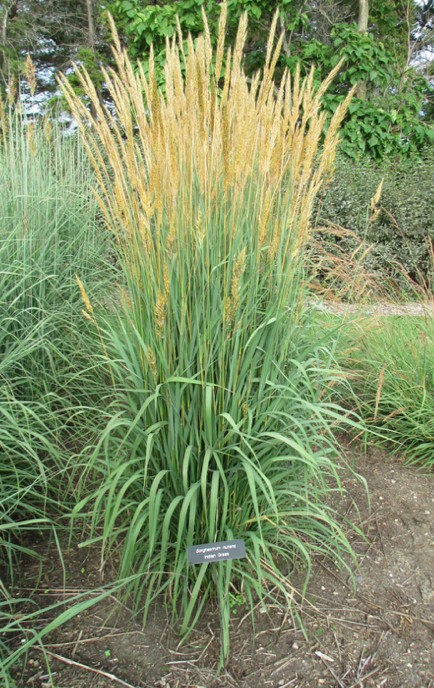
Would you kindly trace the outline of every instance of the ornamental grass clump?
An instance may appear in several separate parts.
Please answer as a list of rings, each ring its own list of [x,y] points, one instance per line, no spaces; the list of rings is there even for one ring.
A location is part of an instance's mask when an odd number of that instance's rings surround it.
[[[95,401],[106,393],[107,362],[91,344],[96,338],[93,327],[84,328],[80,313],[81,299],[74,273],[80,272],[93,298],[106,292],[113,270],[107,266],[107,240],[97,222],[97,204],[89,189],[94,173],[78,136],[66,136],[57,120],[32,118],[0,101],[0,629],[0,685],[9,688],[18,685],[11,679],[11,672],[17,672],[30,646],[40,642],[45,634],[81,611],[81,607],[73,606],[64,614],[64,601],[48,609],[58,609],[57,619],[47,622],[47,609],[40,608],[35,599],[17,593],[24,579],[19,565],[34,556],[36,577],[32,580],[35,587],[53,562],[39,553],[38,542],[44,536],[56,543],[61,559],[60,535],[65,529],[65,518],[74,504],[74,485],[69,482],[69,463],[77,465],[80,458],[73,455],[95,431],[101,419]],[[33,76],[27,60],[28,78]]]
[[[214,56],[205,15],[205,33],[194,43],[189,35],[185,46],[181,31],[167,45],[164,94],[158,89],[151,47],[148,75],[132,65],[114,33],[116,69],[103,72],[114,106],[113,114],[102,106],[85,68],[76,69],[85,93],[94,106],[97,118],[90,118],[88,110],[63,78],[63,91],[78,122],[100,186],[94,191],[119,251],[124,277],[117,315],[98,319],[116,381],[117,409],[93,455],[87,475],[99,483],[94,493],[84,494],[74,513],[82,519],[88,512],[92,537],[102,542],[102,563],[115,545],[121,551],[119,576],[133,569],[144,574],[132,590],[145,615],[157,594],[166,590],[175,617],[182,619],[180,633],[187,634],[199,617],[204,602],[216,586],[223,616],[223,652],[227,655],[229,598],[237,589],[251,601],[274,587],[291,599],[292,591],[287,574],[298,554],[309,566],[311,550],[338,553],[349,546],[324,503],[325,477],[334,470],[331,457],[335,447],[329,425],[340,422],[345,413],[328,401],[326,384],[339,375],[332,372],[332,356],[325,343],[307,341],[303,310],[303,264],[312,202],[333,164],[340,125],[351,95],[338,108],[323,137],[326,115],[321,110],[321,98],[339,67],[317,88],[313,71],[303,80],[285,71],[278,89],[272,77],[284,36],[273,49],[277,18],[273,21],[263,73],[247,80],[241,64],[247,28],[246,14],[241,19],[233,51],[223,49],[227,7],[223,3],[217,48]],[[212,565],[188,566],[187,545],[244,537],[248,558]]]
[[[38,531],[50,507],[62,512],[72,505],[68,495],[66,465],[71,449],[94,431],[97,412],[90,413],[99,378],[100,361],[88,353],[95,334],[84,330],[80,313],[81,300],[76,288],[75,272],[80,271],[93,294],[106,290],[110,274],[105,261],[106,241],[96,223],[97,205],[89,189],[93,175],[86,153],[77,137],[67,137],[56,122],[34,120],[4,104],[0,98],[0,564],[4,563],[12,581],[16,563],[11,555],[15,551],[19,532],[31,531],[33,518]],[[92,415],[87,425],[85,418]]]
[[[353,378],[353,384],[358,396],[360,414],[365,420],[373,441],[391,446],[409,464],[417,463],[432,471],[434,464],[434,340],[433,307],[432,302],[420,300],[418,304],[406,312],[402,306],[398,306],[398,314],[393,312],[397,304],[390,304],[390,314],[370,315],[362,313],[345,327],[345,337],[341,346],[341,364]]]

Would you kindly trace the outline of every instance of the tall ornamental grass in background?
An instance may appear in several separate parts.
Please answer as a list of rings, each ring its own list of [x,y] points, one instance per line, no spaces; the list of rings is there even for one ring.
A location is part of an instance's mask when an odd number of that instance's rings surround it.
[[[312,551],[339,553],[349,546],[325,504],[326,478],[333,470],[334,441],[329,425],[341,422],[345,413],[327,401],[327,386],[335,377],[332,353],[324,342],[307,340],[309,313],[303,311],[303,265],[313,199],[332,166],[338,139],[338,129],[351,95],[339,106],[322,140],[326,115],[321,110],[321,98],[337,69],[315,90],[312,71],[304,81],[285,72],[279,89],[272,80],[283,37],[273,50],[277,16],[272,24],[264,70],[250,81],[243,74],[242,57],[247,27],[246,14],[241,19],[233,52],[223,49],[227,6],[223,4],[217,49],[213,56],[207,22],[195,45],[188,36],[186,54],[180,29],[167,48],[164,95],[157,88],[152,48],[148,78],[139,64],[134,70],[114,33],[116,68],[103,74],[114,102],[115,115],[102,108],[86,70],[76,69],[83,88],[97,112],[95,121],[63,78],[63,91],[76,117],[100,184],[95,193],[118,248],[125,280],[111,318],[98,318],[116,384],[117,410],[94,453],[86,476],[81,476],[82,499],[74,511],[77,517],[89,516],[91,539],[101,541],[103,563],[114,546],[120,548],[120,576],[133,569],[144,574],[131,590],[145,617],[158,592],[166,591],[183,635],[189,633],[216,584],[223,617],[223,654],[227,654],[229,597],[237,589],[251,601],[274,587],[291,599],[289,572],[297,555],[309,565]],[[244,537],[248,558],[214,565],[187,566],[187,545]],[[86,495],[87,476],[98,481],[96,492]]]
[[[93,285],[103,272],[98,257],[104,245],[95,225],[96,207],[89,190],[92,171],[78,137],[65,137],[62,131],[48,121],[36,123],[17,113],[2,108],[0,138],[0,464],[2,479],[0,485],[0,536],[10,534],[13,525],[19,533],[20,522],[35,514],[44,518],[49,494],[54,498],[65,467],[64,442],[74,436],[72,419],[84,395],[86,373],[78,383],[77,374],[89,365],[88,343],[82,326],[78,328],[81,306],[74,275],[77,270],[85,273],[93,291]],[[0,552],[10,556],[10,546]]]
[[[97,222],[98,206],[91,191],[94,175],[85,150],[77,134],[68,136],[54,120],[33,121],[20,113],[3,111],[0,117],[0,273],[1,286],[0,307],[2,358],[2,391],[14,393],[22,400],[39,401],[50,394],[58,397],[54,405],[79,404],[88,399],[80,394],[95,384],[95,378],[87,386],[85,370],[89,365],[91,378],[95,363],[89,351],[81,316],[82,303],[78,292],[75,274],[79,272],[86,281],[91,294],[97,298],[106,293],[111,271],[107,262],[108,242],[103,229]],[[79,372],[85,376],[78,383],[77,376]]]
[[[30,624],[20,605],[26,602],[12,594],[10,587],[19,577],[19,560],[23,553],[40,558],[31,548],[35,532],[45,531],[56,538],[55,518],[70,511],[74,502],[69,486],[68,464],[72,449],[76,450],[97,425],[97,412],[93,411],[99,378],[105,394],[107,369],[100,371],[101,362],[90,346],[95,334],[83,327],[80,296],[74,274],[79,271],[95,296],[105,290],[110,272],[104,262],[107,242],[97,224],[97,205],[90,191],[92,168],[78,136],[65,136],[60,126],[47,120],[37,122],[0,105],[0,322],[0,626],[4,632],[0,640],[0,684],[12,685],[8,671],[27,646],[22,644],[11,659],[7,657],[9,640],[16,643],[21,631],[30,632],[34,640],[40,628],[38,613],[32,608]]]

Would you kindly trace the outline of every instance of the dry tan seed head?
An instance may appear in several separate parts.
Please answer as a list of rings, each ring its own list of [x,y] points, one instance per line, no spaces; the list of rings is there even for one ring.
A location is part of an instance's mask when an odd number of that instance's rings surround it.
[[[384,177],[383,177],[380,182],[375,195],[374,196],[371,200],[370,205],[371,212],[375,211],[381,198],[382,190],[384,181]]]
[[[155,355],[152,350],[150,346],[149,345],[147,346],[148,354],[149,365],[154,378],[155,383],[157,383],[158,379],[158,374]]]
[[[10,105],[12,105],[15,101],[17,92],[16,81],[14,76],[12,75],[9,80],[8,85],[8,100]]]
[[[93,314],[93,308],[85,290],[84,286],[81,281],[77,275],[75,275],[78,284],[80,289],[81,295],[87,309],[88,313]]]
[[[157,299],[154,308],[154,316],[156,333],[160,337],[164,337],[164,325],[166,317],[167,304],[168,300],[168,293],[165,289],[164,293],[159,290],[158,291]]]
[[[27,54],[24,71],[26,78],[28,82],[31,94],[33,97],[35,90],[36,86],[35,67],[34,63],[33,63],[29,54]]]
[[[81,311],[84,316],[85,317],[93,323],[95,322],[91,315],[86,311],[83,309],[81,309]]]
[[[240,292],[239,283],[248,256],[249,270],[264,269],[278,254],[283,272],[294,257],[299,256],[310,232],[310,215],[315,196],[332,168],[339,136],[338,130],[352,94],[338,108],[323,137],[325,114],[321,112],[321,96],[339,67],[317,88],[313,71],[302,81],[298,67],[293,79],[286,71],[277,90],[273,78],[282,40],[275,41],[276,17],[268,40],[265,71],[248,80],[243,70],[243,57],[247,28],[247,15],[241,19],[233,52],[224,48],[227,6],[222,2],[213,74],[211,55],[212,45],[206,21],[204,35],[194,43],[190,35],[184,40],[179,23],[173,39],[167,42],[167,58],[163,74],[159,73],[151,47],[147,75],[141,65],[135,70],[121,47],[112,21],[116,70],[109,69],[104,72],[104,79],[114,104],[115,114],[103,110],[89,76],[84,67],[76,70],[84,92],[99,113],[97,119],[92,119],[84,100],[77,96],[65,76],[60,80],[63,92],[78,123],[89,156],[96,170],[99,187],[95,193],[107,224],[114,233],[133,281],[148,275],[153,292],[155,326],[160,334],[176,282],[166,276],[180,258],[184,263],[179,269],[188,271],[203,270],[207,280],[212,269],[205,250],[197,251],[200,240],[206,236],[205,249],[217,245],[222,254],[214,258],[219,265],[229,265],[233,242],[237,241],[231,275],[225,275],[222,299],[225,320],[233,324],[239,305]],[[240,237],[241,217],[230,209],[242,208],[251,188],[256,188],[262,205],[256,210],[254,225]],[[221,206],[226,208],[224,222],[214,221]],[[217,239],[212,234],[216,229],[225,235]],[[159,76],[165,79],[164,88],[159,89]],[[186,323],[194,316],[188,313]]]

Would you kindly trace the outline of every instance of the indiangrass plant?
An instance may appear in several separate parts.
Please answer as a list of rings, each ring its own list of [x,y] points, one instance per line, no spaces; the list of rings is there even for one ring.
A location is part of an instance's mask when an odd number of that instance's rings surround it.
[[[103,73],[116,110],[113,115],[101,106],[86,69],[76,69],[85,93],[98,113],[94,120],[63,77],[63,91],[77,120],[99,181],[96,196],[119,251],[125,278],[116,315],[98,321],[116,380],[119,405],[92,457],[87,474],[100,483],[93,495],[85,494],[74,512],[80,519],[89,514],[91,539],[101,541],[103,564],[113,547],[120,547],[120,577],[132,570],[144,573],[131,590],[145,617],[156,595],[164,590],[171,601],[174,617],[181,619],[180,632],[185,636],[198,620],[205,601],[216,588],[222,614],[223,656],[228,655],[230,595],[238,590],[252,602],[274,588],[291,600],[292,590],[287,572],[299,555],[309,568],[312,550],[340,557],[350,547],[325,503],[335,448],[331,427],[344,420],[343,410],[328,401],[327,384],[338,378],[327,343],[306,340],[308,312],[304,312],[303,264],[312,202],[334,161],[340,123],[352,94],[338,108],[322,140],[326,114],[321,111],[321,97],[337,72],[338,66],[316,90],[312,71],[304,81],[285,72],[278,89],[272,79],[283,36],[273,50],[277,14],[272,24],[264,70],[249,82],[242,71],[242,56],[247,28],[246,14],[241,18],[234,50],[223,50],[227,7],[223,3],[217,49],[213,57],[207,22],[195,45],[189,35],[185,55],[180,31],[167,46],[164,96],[157,88],[151,47],[149,77],[131,65],[114,32],[116,69]],[[187,545],[243,537],[248,558],[209,565],[188,566]]]

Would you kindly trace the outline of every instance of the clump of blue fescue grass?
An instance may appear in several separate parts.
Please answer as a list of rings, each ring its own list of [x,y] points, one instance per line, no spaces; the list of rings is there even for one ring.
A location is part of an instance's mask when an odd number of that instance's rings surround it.
[[[181,34],[167,48],[165,96],[158,92],[151,51],[149,76],[133,68],[115,37],[117,72],[103,73],[117,110],[114,118],[102,109],[86,70],[77,70],[84,90],[95,106],[98,118],[89,123],[87,110],[63,79],[64,92],[76,116],[99,180],[96,194],[107,223],[116,238],[125,278],[118,318],[97,320],[116,386],[117,409],[95,451],[82,485],[85,491],[87,476],[98,482],[98,488],[76,505],[76,517],[89,517],[91,540],[100,540],[104,560],[114,546],[120,547],[120,576],[132,569],[144,575],[132,586],[137,606],[143,605],[145,618],[154,597],[164,590],[172,602],[173,615],[181,618],[181,634],[187,634],[199,617],[204,602],[216,587],[223,617],[223,656],[228,652],[229,597],[234,585],[252,602],[254,594],[263,598],[273,586],[291,600],[290,578],[281,573],[282,561],[290,570],[296,557],[302,557],[309,568],[312,551],[331,552],[341,560],[350,547],[325,502],[330,490],[325,481],[331,474],[337,479],[333,461],[335,449],[331,426],[345,420],[342,409],[328,401],[327,386],[338,377],[327,341],[306,341],[311,315],[303,311],[304,289],[303,264],[312,202],[333,162],[339,127],[351,95],[333,117],[320,150],[325,115],[321,110],[321,97],[335,72],[316,90],[312,74],[303,81],[285,72],[277,95],[272,77],[283,36],[273,52],[277,15],[273,23],[264,72],[249,83],[243,73],[241,57],[247,29],[246,15],[242,17],[233,54],[227,53],[223,86],[220,90],[226,10],[223,3],[217,51],[214,57],[205,18],[205,34],[184,54]],[[187,545],[242,537],[246,541],[247,558],[214,565],[188,566]],[[86,316],[95,320],[89,301]]]

